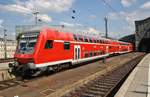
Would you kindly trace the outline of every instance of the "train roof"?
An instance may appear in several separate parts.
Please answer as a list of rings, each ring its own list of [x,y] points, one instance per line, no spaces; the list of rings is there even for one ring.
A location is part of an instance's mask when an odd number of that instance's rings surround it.
[[[84,41],[85,36],[86,37],[93,40],[99,40],[106,41],[111,43],[112,42],[123,44],[131,44],[129,43],[117,40],[104,38],[100,36],[95,35],[95,36],[88,35],[84,35],[77,33],[77,35],[74,31],[74,34],[73,32],[69,32],[65,31],[65,32],[61,30],[55,28],[51,28],[46,26],[44,27],[35,27],[28,29],[21,33],[28,34],[32,34],[30,33],[35,34],[37,34],[41,32],[46,32],[44,31],[49,30],[48,33],[50,30],[51,34],[51,35],[55,36],[55,40],[57,38],[58,39],[73,40],[75,40],[73,36],[76,35],[77,38],[78,37],[82,37]]]
[[[96,39],[109,42],[114,42],[126,45],[127,44],[131,44],[129,43],[117,40],[104,38],[100,36],[96,36],[86,35],[78,34],[77,32],[77,34],[74,32],[75,33],[71,32],[64,32],[60,30],[54,28],[50,28],[48,27],[46,28],[42,28],[44,29],[48,29],[56,32],[57,33],[61,33],[61,37],[65,37],[63,36],[69,35],[73,35],[71,36],[76,35],[79,39],[79,37],[86,38],[84,37],[91,38],[93,40],[98,40]],[[73,39],[68,39],[71,40],[75,40]],[[72,37],[70,36],[70,38],[74,38]],[[67,35],[65,35],[65,34],[66,34]],[[57,35],[57,37],[58,37],[58,36]]]

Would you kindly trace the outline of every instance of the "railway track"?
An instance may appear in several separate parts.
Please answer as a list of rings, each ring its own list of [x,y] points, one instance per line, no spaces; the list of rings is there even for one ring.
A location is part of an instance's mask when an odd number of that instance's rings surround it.
[[[112,71],[110,71],[102,76],[100,76],[96,78],[93,80],[92,80],[85,84],[76,88],[72,91],[71,91],[61,97],[114,97],[115,94],[123,83],[127,77],[134,68],[140,61],[144,56],[143,54],[142,56],[135,58],[135,59],[128,62],[123,65]]]
[[[0,59],[0,63],[9,62],[14,61],[14,58],[9,58],[5,59]]]
[[[19,77],[8,80],[2,81],[0,81],[0,91],[5,89],[19,85],[25,87],[26,87],[25,83],[34,81],[39,79],[43,77],[45,77],[41,75],[41,76],[34,77],[30,77],[23,79],[25,78]]]
[[[0,81],[0,90],[1,90],[15,86],[20,85],[24,86],[23,85],[24,83],[30,81],[28,80],[22,80],[12,79],[10,80],[4,81]]]
[[[6,80],[6,81],[0,81],[0,90],[2,90],[19,85],[25,87],[25,83],[30,82],[37,80],[37,79],[42,79],[43,76],[35,77],[34,78],[24,79],[23,80],[20,80],[20,79],[19,80],[15,78],[16,79]],[[105,75],[103,77],[109,76],[108,75]],[[55,74],[56,72],[52,73],[52,74]],[[69,97],[74,97],[74,96],[69,96]],[[101,77],[97,79],[101,79]],[[139,57],[137,59],[140,59]],[[95,81],[92,81],[92,82],[95,82]],[[82,89],[83,87],[81,87]],[[65,97],[67,97],[65,96]],[[98,96],[98,97],[100,97]],[[107,79],[108,80],[108,79]],[[106,80],[105,80],[106,81]],[[88,86],[88,85],[87,85]],[[69,94],[70,95],[70,94]],[[76,96],[75,96],[76,97]],[[77,96],[78,97],[78,96]]]

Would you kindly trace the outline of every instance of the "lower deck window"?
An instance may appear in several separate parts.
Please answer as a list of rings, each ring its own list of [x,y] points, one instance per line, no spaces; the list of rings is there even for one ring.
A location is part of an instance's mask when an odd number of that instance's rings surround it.
[[[102,55],[103,53],[103,51],[99,51],[99,54]]]
[[[92,52],[90,52],[90,57],[92,57]]]
[[[53,40],[47,40],[45,45],[45,49],[49,49],[53,47]]]
[[[102,54],[105,54],[105,51],[102,51]]]
[[[98,55],[96,53],[96,52],[94,52],[94,56]]]
[[[86,53],[84,55],[85,58],[89,57],[89,55],[90,54]]]
[[[69,50],[70,48],[70,42],[64,42],[64,48],[65,50]]]

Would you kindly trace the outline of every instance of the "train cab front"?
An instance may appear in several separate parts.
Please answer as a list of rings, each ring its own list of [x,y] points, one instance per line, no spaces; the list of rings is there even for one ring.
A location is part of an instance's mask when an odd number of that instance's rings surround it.
[[[36,69],[35,68],[34,59],[34,55],[36,47],[38,36],[39,32],[25,32],[27,33],[22,33],[19,38],[18,45],[14,56],[15,60],[14,62],[9,64],[9,68],[10,68],[9,72],[10,72],[16,76],[21,76],[30,75],[34,73]]]

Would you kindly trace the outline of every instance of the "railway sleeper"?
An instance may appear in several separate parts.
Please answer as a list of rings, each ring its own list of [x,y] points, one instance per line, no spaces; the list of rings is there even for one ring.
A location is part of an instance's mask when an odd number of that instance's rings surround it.
[[[98,88],[110,89],[110,87],[102,85],[93,85],[93,87]]]
[[[111,87],[115,84],[107,83],[97,83],[96,86],[100,86],[101,85],[109,87]]]
[[[99,96],[101,95],[97,96],[90,94],[81,94],[80,97],[102,97],[104,96]]]
[[[108,88],[104,88],[96,87],[92,86],[94,87],[89,87],[88,90],[99,91],[105,92],[109,90]]]
[[[97,84],[102,83],[106,83],[113,84],[115,83],[120,79],[116,80],[102,80],[104,79],[95,81],[95,85],[97,82]]]
[[[83,93],[79,92],[75,92],[77,93],[73,93],[70,95],[66,97],[96,97],[96,96],[95,94],[82,92]],[[99,96],[97,96],[97,97],[101,97]]]
[[[109,81],[114,82],[118,82],[116,81],[120,80],[119,76],[118,78],[110,78],[99,80],[99,82],[111,82]]]
[[[103,96],[105,93],[106,92],[98,91],[89,90],[81,93],[84,94],[85,96],[85,94],[89,95],[93,95],[93,97],[98,96]]]
[[[109,90],[111,88],[105,88],[92,86],[90,87],[81,87],[73,92],[78,93],[82,92],[80,91],[85,92],[90,91],[101,92],[99,91],[104,92],[105,92]]]
[[[81,92],[72,92],[63,96],[61,97],[77,97],[81,96]]]
[[[0,84],[0,87],[6,87],[8,86],[4,84]]]
[[[113,84],[117,82],[118,81],[119,81],[119,79],[117,80],[113,80],[109,79],[111,80],[108,79],[106,80],[100,80],[94,83],[108,83]]]
[[[114,83],[118,81],[120,79],[118,78],[116,79],[97,79],[90,82],[88,84],[101,83],[109,83],[111,80],[111,83]]]

